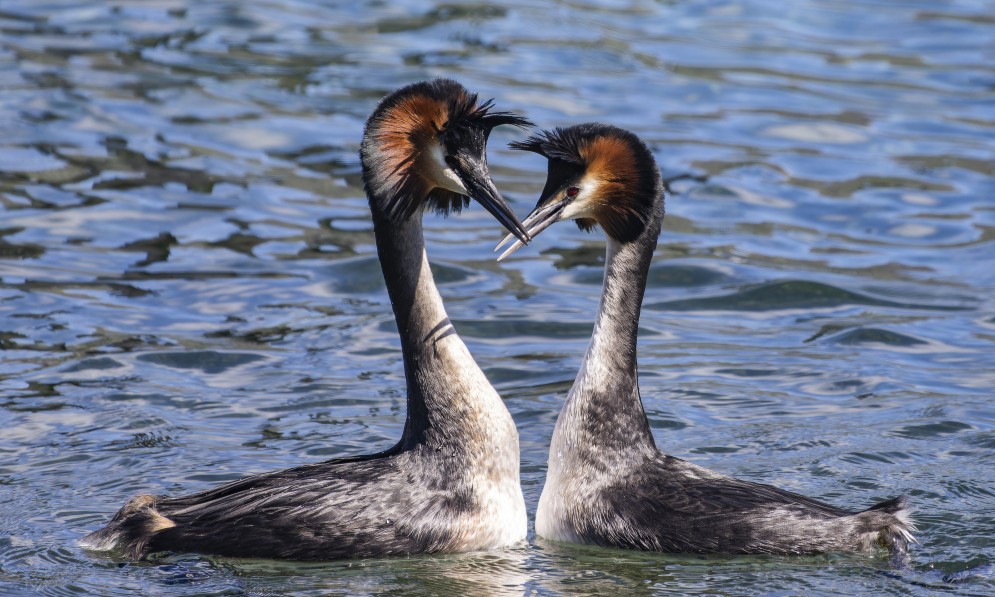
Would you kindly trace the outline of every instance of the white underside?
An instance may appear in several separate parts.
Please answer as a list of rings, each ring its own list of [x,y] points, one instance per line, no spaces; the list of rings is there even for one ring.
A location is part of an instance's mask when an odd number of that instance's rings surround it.
[[[482,506],[479,520],[481,531],[478,536],[479,547],[470,549],[495,549],[511,546],[525,541],[527,533],[527,516],[523,496],[519,484],[492,485],[482,492],[481,498]]]
[[[575,534],[572,527],[566,523],[565,505],[561,497],[563,494],[561,488],[553,487],[548,480],[543,489],[536,515],[535,529],[538,536],[548,539],[565,542],[580,542],[580,538]]]
[[[437,186],[453,192],[468,195],[469,191],[459,177],[445,162],[443,147],[436,145],[431,148],[431,160],[429,161],[427,177]]]
[[[474,360],[458,334],[444,334],[432,344],[435,360],[446,365],[440,370],[447,378],[446,390],[457,396],[462,396],[470,411],[458,414],[469,418],[467,424],[478,430],[469,461],[465,463],[477,507],[456,523],[458,539],[456,551],[471,551],[501,548],[514,545],[527,539],[527,515],[520,480],[520,454],[517,428],[504,403]],[[433,306],[439,311],[423,315],[427,321],[444,321],[447,317],[440,299]],[[424,271],[429,273],[427,259],[423,263]]]

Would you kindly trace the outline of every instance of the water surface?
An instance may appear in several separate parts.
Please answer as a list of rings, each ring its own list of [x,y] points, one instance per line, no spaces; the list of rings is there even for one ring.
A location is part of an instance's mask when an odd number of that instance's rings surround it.
[[[988,2],[616,2],[493,3],[130,0],[111,2],[6,0],[0,9],[0,588],[4,594],[587,594],[603,592],[709,594],[990,594],[995,553],[995,406],[995,4]],[[881,555],[804,558],[681,557],[564,546],[530,538],[529,546],[496,553],[307,565],[183,556],[130,565],[82,551],[75,543],[137,492],[188,493],[248,474],[388,447],[399,437],[404,418],[404,387],[396,334],[378,265],[356,156],[363,122],[379,97],[401,84],[446,75],[547,127],[601,119],[635,130],[654,150],[672,190],[641,324],[640,375],[647,414],[662,449],[731,475],[771,483],[855,509],[904,492],[915,502],[920,529],[910,571],[895,571]],[[604,248],[602,238],[562,224],[499,265],[490,250],[502,231],[476,206],[458,217],[426,219],[429,252],[451,317],[513,414],[521,432],[523,482],[530,515],[539,499],[551,427],[583,353],[598,303]],[[522,216],[531,208],[545,180],[544,160],[505,148],[520,132],[497,130],[489,152],[493,177]]]

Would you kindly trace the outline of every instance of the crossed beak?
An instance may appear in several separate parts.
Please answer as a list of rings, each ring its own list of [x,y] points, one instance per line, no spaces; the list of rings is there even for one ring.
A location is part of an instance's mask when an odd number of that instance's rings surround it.
[[[522,223],[530,240],[554,223],[560,220],[564,210],[569,203],[568,199],[562,198],[558,200],[553,200],[543,205],[542,202],[528,215]],[[519,236],[496,260],[500,261],[512,254],[524,245]],[[509,234],[494,248],[495,252],[512,240],[513,235]]]
[[[464,184],[470,196],[478,202],[510,232],[509,237],[515,236],[520,247],[531,240],[525,226],[510,208],[495,186],[490,177],[486,162],[470,158],[463,154],[459,159],[453,161],[450,166]]]

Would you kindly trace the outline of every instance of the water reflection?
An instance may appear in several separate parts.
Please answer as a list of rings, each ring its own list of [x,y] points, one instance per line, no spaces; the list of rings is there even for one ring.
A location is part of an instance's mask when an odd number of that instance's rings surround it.
[[[222,561],[222,566],[237,579],[244,580],[255,591],[324,591],[366,594],[405,595],[422,594],[455,595],[522,595],[527,593],[530,577],[527,562],[530,553],[521,547],[492,554],[464,554],[437,556],[424,556],[387,560],[370,560],[358,563],[300,564],[254,561]]]

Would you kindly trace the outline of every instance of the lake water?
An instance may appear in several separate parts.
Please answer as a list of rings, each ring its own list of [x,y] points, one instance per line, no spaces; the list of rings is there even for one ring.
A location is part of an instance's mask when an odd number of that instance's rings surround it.
[[[7,594],[658,594],[993,594],[995,553],[995,3],[978,1],[629,2],[608,0],[498,3],[130,0],[108,1],[5,0],[0,8],[0,593]],[[640,341],[641,390],[658,443],[665,451],[734,476],[767,482],[855,509],[904,492],[915,502],[919,532],[910,570],[894,570],[882,555],[806,558],[681,557],[565,546],[534,539],[519,549],[484,554],[313,564],[228,560],[187,554],[133,565],[83,551],[76,543],[137,492],[188,494],[244,475],[390,447],[400,435],[405,406],[399,346],[376,257],[357,155],[363,122],[379,97],[403,83],[446,75],[547,127],[599,120],[633,129],[652,146],[673,192],[646,299]],[[531,518],[541,489],[551,428],[583,353],[599,301],[603,238],[561,224],[501,264],[489,250],[504,232],[478,205],[458,217],[426,219],[430,256],[452,319],[519,424],[523,483]],[[535,203],[546,173],[543,159],[506,149],[522,133],[498,129],[489,151],[493,177],[522,217]]]

